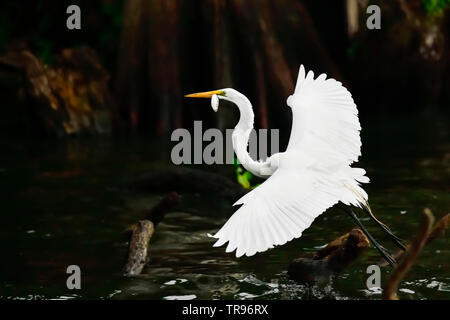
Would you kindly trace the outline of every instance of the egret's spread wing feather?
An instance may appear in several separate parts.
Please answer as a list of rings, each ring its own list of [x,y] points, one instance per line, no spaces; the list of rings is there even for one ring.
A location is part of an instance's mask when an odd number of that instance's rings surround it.
[[[281,245],[293,239],[301,236],[303,231],[309,227],[315,218],[327,209],[337,203],[341,197],[342,189],[323,173],[303,169],[293,172],[286,169],[280,168],[276,173],[258,187],[247,194],[236,203],[242,205],[213,237],[218,239],[214,246],[220,246],[228,242],[226,252],[231,252],[237,249],[236,254],[237,258],[243,255],[250,256],[274,247],[276,245]]]
[[[327,79],[325,73],[315,79],[312,70],[305,75],[305,68],[301,65],[294,94],[288,98],[287,103],[292,109],[293,119],[291,134],[287,151],[295,149],[320,161],[328,159],[341,163],[350,164],[356,161],[361,154],[360,125],[358,118],[358,111],[349,91],[339,82],[331,78]]]

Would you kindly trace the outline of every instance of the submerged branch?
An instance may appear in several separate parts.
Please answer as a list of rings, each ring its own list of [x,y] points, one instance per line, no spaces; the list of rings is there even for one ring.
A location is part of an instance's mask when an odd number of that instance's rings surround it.
[[[147,220],[141,220],[131,227],[132,233],[129,249],[128,261],[125,267],[125,275],[131,276],[140,274],[145,265],[149,261],[148,253],[148,249],[150,240],[154,233],[154,225],[151,221]]]
[[[128,257],[124,273],[126,276],[139,275],[149,260],[148,250],[150,241],[155,231],[157,224],[162,220],[164,216],[174,205],[178,204],[181,200],[180,196],[176,193],[172,192],[163,197],[158,204],[149,211],[146,215],[146,219],[138,221],[139,222],[131,226],[128,230],[132,232]]]
[[[420,254],[428,239],[432,231],[432,227],[434,222],[434,217],[432,213],[429,209],[424,209],[424,219],[421,225],[418,233],[416,237],[408,248],[403,258],[393,271],[383,292],[382,298],[386,300],[398,300],[397,291],[399,284],[404,277],[414,264],[416,260]]]
[[[427,238],[426,241],[425,245],[427,245],[432,241],[444,235],[450,224],[450,213],[442,217],[438,222],[434,224],[433,228]],[[406,251],[400,250],[398,250],[393,256],[397,262],[398,261],[403,257],[403,256],[405,252]],[[381,266],[382,267],[384,267],[388,265],[388,264],[384,259],[377,264]],[[407,245],[407,249],[409,249],[410,245],[411,244]]]

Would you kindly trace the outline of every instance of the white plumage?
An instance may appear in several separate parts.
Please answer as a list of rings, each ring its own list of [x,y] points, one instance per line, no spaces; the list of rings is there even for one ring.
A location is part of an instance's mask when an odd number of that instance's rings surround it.
[[[240,163],[248,170],[261,177],[270,177],[263,183],[237,201],[234,205],[242,205],[213,237],[218,239],[214,246],[221,246],[228,242],[226,252],[236,251],[237,258],[243,255],[251,256],[301,236],[303,231],[308,228],[316,217],[340,201],[347,205],[364,206],[369,210],[366,193],[358,184],[369,182],[364,169],[349,167],[361,154],[360,127],[357,109],[349,91],[339,82],[322,74],[315,79],[312,70],[307,73],[301,65],[294,93],[287,100],[287,105],[292,108],[293,120],[289,143],[285,152],[273,155],[264,162],[251,160],[247,150],[248,140],[254,117],[251,105],[247,98],[233,89],[223,89],[216,92],[223,92],[218,97],[235,103],[240,108],[241,118],[233,133],[233,145]]]

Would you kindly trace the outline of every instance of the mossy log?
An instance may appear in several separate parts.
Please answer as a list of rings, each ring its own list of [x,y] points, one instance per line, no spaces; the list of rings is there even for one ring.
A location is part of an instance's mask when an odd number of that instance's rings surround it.
[[[352,229],[350,232],[332,241],[324,248],[318,251],[311,257],[301,257],[296,259],[291,262],[288,268],[288,273],[290,277],[298,282],[305,283],[310,283],[319,282],[327,279],[334,274],[339,273],[357,259],[361,254],[365,250],[370,246],[369,240],[360,229]]]

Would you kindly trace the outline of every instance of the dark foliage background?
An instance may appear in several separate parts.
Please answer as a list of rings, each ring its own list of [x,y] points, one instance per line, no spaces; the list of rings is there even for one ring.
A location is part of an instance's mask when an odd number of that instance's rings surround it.
[[[225,87],[234,87],[247,95],[254,104],[257,127],[290,127],[290,115],[284,107],[286,97],[291,93],[298,68],[301,63],[318,74],[323,72],[345,83],[352,93],[361,113],[388,116],[395,113],[405,114],[446,109],[450,99],[449,54],[448,36],[450,25],[447,0],[379,1],[353,0],[327,1],[297,0],[263,1],[223,0],[186,1],[141,0],[61,1],[40,0],[32,2],[6,1],[0,5],[0,92],[4,107],[0,130],[3,134],[48,135],[96,134],[105,132],[159,135],[170,133],[175,127],[190,127],[195,119],[204,121],[206,126],[233,127],[237,114],[230,108],[221,108],[219,116],[205,111],[206,101],[186,101],[181,97],[186,93]],[[37,95],[30,88],[30,74],[39,69],[49,68],[65,74],[64,79],[55,80],[54,76],[48,75],[50,84],[46,94]],[[71,4],[79,4],[82,14],[82,30],[66,29],[66,7]],[[376,4],[381,8],[381,30],[366,29],[367,5]],[[102,70],[101,75],[92,80],[92,68]],[[73,72],[79,73],[78,80],[69,84]],[[70,93],[63,94],[61,87],[70,88]],[[81,99],[82,92],[88,90],[87,99]],[[58,107],[50,111],[51,99]],[[71,98],[85,102],[67,103]],[[76,50],[64,55],[63,49]],[[26,51],[36,58],[24,57]]]

